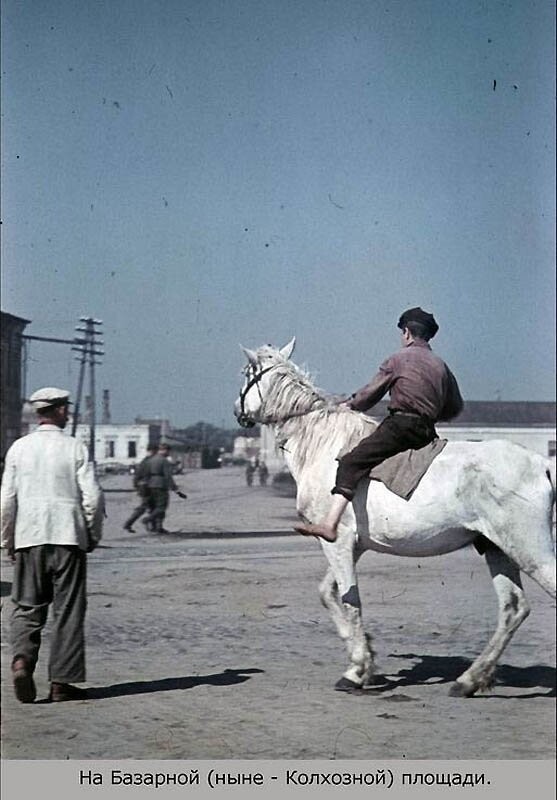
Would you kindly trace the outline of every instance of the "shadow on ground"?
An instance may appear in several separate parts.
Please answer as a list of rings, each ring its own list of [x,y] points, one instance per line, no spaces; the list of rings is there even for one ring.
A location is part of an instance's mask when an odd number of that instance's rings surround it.
[[[162,533],[148,532],[143,531],[141,537],[143,539],[149,538],[155,542],[188,539],[200,539],[207,538],[211,539],[226,538],[255,538],[293,536],[299,536],[290,529],[286,529],[281,531],[268,531],[264,530],[248,531],[221,530],[207,531],[190,531],[178,530],[172,531],[166,530]]]
[[[222,672],[208,675],[176,677],[150,681],[140,681],[116,684],[104,687],[91,687],[87,689],[88,699],[102,699],[123,696],[190,689],[200,685],[221,686],[233,686],[249,680],[251,674],[263,673],[264,670],[253,668],[245,669],[226,669]]]
[[[472,663],[469,659],[461,657],[422,655],[412,653],[394,654],[389,657],[400,659],[417,660],[416,664],[399,671],[396,675],[376,675],[374,684],[371,688],[374,694],[381,693],[404,687],[431,684],[453,683]],[[504,699],[509,696],[496,694],[497,687],[528,689],[533,688],[549,689],[549,692],[538,692],[520,695],[519,698],[556,697],[556,668],[539,665],[525,667],[515,667],[508,665],[499,665],[496,670],[495,683],[489,694],[481,697],[498,697]]]

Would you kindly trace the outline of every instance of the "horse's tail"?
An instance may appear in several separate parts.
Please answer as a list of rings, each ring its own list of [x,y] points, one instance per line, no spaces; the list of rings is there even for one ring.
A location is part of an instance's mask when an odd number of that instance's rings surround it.
[[[556,501],[557,490],[556,485],[556,463],[555,459],[549,458],[546,469],[546,473],[547,477],[550,482],[552,489],[552,493],[553,497],[552,501],[554,505]]]
[[[556,462],[554,458],[549,458],[547,462],[546,474],[551,486],[551,498],[550,517],[552,525],[555,525],[556,496],[557,498]]]

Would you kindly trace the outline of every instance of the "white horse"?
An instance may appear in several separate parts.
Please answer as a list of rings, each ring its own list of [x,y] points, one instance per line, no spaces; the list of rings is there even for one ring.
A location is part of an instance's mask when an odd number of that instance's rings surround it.
[[[371,683],[374,665],[369,636],[363,630],[355,563],[365,550],[408,556],[424,557],[448,553],[474,542],[481,543],[498,598],[498,626],[484,650],[450,688],[453,695],[469,696],[492,685],[496,663],[511,637],[530,612],[519,577],[521,569],[553,597],[555,593],[555,559],[552,532],[552,512],[556,489],[548,460],[520,446],[504,441],[484,442],[449,442],[435,460],[408,501],[392,493],[381,482],[363,480],[342,519],[336,543],[320,540],[329,566],[320,588],[320,595],[348,649],[349,665],[335,688],[350,691]],[[245,382],[234,408],[239,423],[245,427],[258,423],[273,426],[289,468],[297,484],[297,511],[305,521],[315,522],[322,518],[329,505],[339,451],[355,444],[374,429],[376,423],[361,413],[336,405],[312,385],[310,377],[289,360],[294,348],[295,339],[279,351],[268,344],[254,351],[243,348],[248,358]]]

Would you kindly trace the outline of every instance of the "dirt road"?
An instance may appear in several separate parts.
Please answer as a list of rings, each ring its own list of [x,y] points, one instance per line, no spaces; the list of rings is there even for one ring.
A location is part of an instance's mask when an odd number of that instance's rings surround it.
[[[170,535],[128,534],[121,525],[135,502],[134,494],[109,491],[104,543],[89,559],[89,600],[87,624],[89,700],[80,703],[46,704],[47,634],[36,674],[40,700],[31,706],[18,705],[10,686],[7,620],[11,566],[3,564],[2,589],[3,758],[17,759],[549,759],[555,755],[555,604],[527,578],[524,583],[533,612],[504,654],[492,692],[468,700],[448,697],[449,685],[485,644],[496,623],[496,600],[484,561],[471,549],[432,559],[404,559],[367,553],[359,569],[365,625],[374,637],[378,668],[386,679],[378,688],[358,696],[336,692],[332,687],[345,668],[345,653],[326,611],[321,607],[316,589],[326,567],[319,544],[287,533],[295,519],[293,500],[275,496],[270,488],[246,487],[241,469],[192,472],[177,479],[189,500],[172,499],[166,524]],[[128,476],[103,480],[106,489],[130,486]]]

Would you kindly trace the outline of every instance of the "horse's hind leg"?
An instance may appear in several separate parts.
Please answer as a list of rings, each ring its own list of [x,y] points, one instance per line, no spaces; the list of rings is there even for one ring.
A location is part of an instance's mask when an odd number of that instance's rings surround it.
[[[493,581],[498,600],[498,620],[497,629],[482,653],[458,679],[451,689],[450,694],[454,696],[472,696],[477,690],[484,690],[492,684],[498,660],[512,636],[529,613],[529,608],[522,588],[519,569],[515,563],[499,549],[493,545],[487,548],[485,556]]]

